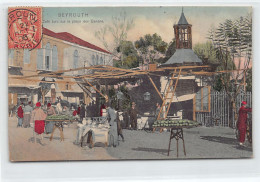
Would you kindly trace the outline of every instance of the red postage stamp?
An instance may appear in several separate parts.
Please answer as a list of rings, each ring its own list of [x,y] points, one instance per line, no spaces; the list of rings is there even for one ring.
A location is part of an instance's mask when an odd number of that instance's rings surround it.
[[[42,25],[42,8],[40,7],[13,7],[8,9],[8,48],[12,49],[16,48],[17,49],[28,49],[41,48]]]

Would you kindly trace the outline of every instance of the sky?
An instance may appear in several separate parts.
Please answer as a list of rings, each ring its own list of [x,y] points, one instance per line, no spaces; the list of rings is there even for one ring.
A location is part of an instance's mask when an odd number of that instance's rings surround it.
[[[152,34],[156,33],[160,35],[165,42],[169,43],[174,38],[173,25],[177,23],[180,17],[182,11],[182,7],[172,6],[167,7],[87,7],[89,8],[75,7],[71,8],[65,7],[53,8],[55,7],[47,7],[43,8],[43,26],[55,32],[68,32],[84,40],[103,48],[102,42],[95,37],[95,32],[106,25],[111,24],[111,20],[113,16],[118,16],[122,12],[126,12],[128,18],[134,19],[134,27],[128,31],[127,41],[135,41],[146,34]],[[209,30],[212,26],[217,27],[219,23],[223,22],[226,19],[236,19],[241,16],[245,16],[252,11],[251,7],[239,6],[233,7],[229,6],[225,7],[193,6],[184,6],[183,9],[185,16],[189,24],[192,24],[192,38],[193,44],[207,42],[207,35]],[[112,36],[108,34],[106,38],[108,41],[112,42]],[[78,15],[81,17],[67,17],[71,15]],[[100,23],[94,23],[90,20],[96,20]],[[68,24],[67,20],[71,20]]]

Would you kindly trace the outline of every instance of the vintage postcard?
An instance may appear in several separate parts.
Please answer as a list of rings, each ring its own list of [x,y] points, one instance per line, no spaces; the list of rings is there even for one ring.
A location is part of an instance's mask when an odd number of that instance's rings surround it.
[[[57,161],[80,160],[119,160],[162,159],[253,158],[252,136],[252,7],[246,6],[210,6],[124,7],[34,7],[9,7],[8,12],[8,99],[9,117],[8,128],[10,161]]]

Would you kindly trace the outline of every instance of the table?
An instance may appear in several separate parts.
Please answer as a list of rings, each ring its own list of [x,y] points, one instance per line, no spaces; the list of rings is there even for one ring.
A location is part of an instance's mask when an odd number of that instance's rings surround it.
[[[72,122],[72,120],[53,120],[47,119],[49,120],[44,120],[50,122],[55,122],[53,129],[51,134],[50,141],[52,141],[54,132],[56,128],[59,129],[60,133],[60,140],[63,141],[64,141],[63,126],[63,122]]]
[[[183,132],[183,128],[191,128],[199,126],[199,123],[196,124],[192,125],[191,125],[171,126],[153,126],[153,131],[157,128],[161,129],[160,130],[160,132],[163,128],[170,129],[170,136],[168,148],[168,157],[170,152],[171,140],[174,139],[175,139],[177,143],[176,142],[177,146],[177,158],[179,154],[179,139],[181,139],[183,143],[183,150],[185,157],[186,155],[185,144]]]

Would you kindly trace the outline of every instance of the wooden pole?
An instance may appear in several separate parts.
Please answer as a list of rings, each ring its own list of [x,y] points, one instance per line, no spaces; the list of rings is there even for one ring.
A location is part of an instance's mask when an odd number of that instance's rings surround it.
[[[178,82],[182,69],[180,69],[179,72],[175,85],[174,90],[173,89],[172,95],[170,100],[169,105],[167,109],[166,113],[164,117],[165,119],[167,117],[171,104],[172,100],[174,96],[174,94],[176,90]]]
[[[162,96],[155,84],[152,79],[149,75],[147,75],[149,79],[156,91],[160,97],[163,102],[163,100]]]

